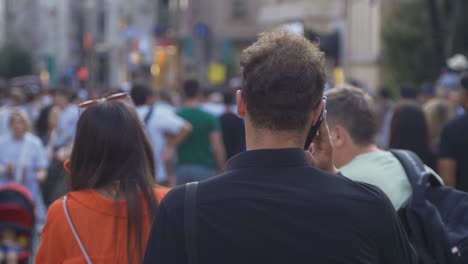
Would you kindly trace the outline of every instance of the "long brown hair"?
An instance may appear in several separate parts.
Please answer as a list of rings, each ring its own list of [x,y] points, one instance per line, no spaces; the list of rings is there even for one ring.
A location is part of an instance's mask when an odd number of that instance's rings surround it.
[[[94,189],[108,187],[118,182],[118,195],[124,196],[127,203],[127,241],[128,262],[132,263],[136,249],[138,262],[141,263],[143,254],[142,235],[143,210],[147,208],[149,212],[149,221],[153,220],[156,214],[157,202],[154,192],[154,188],[156,184],[154,179],[155,171],[154,155],[149,141],[134,109],[122,103],[107,101],[90,107],[83,112],[78,122],[76,136],[70,162],[71,186],[72,190]],[[142,205],[140,197],[143,197],[146,206]]]
[[[430,147],[430,140],[428,127],[425,115],[421,107],[418,103],[410,101],[403,101],[396,106],[391,123],[391,130],[389,147],[393,149],[406,149],[415,152],[429,167],[434,167],[435,157],[431,152]]]

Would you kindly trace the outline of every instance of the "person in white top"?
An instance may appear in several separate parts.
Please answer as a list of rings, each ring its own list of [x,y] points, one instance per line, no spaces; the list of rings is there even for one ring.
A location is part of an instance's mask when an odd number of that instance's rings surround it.
[[[156,168],[156,178],[158,183],[162,185],[173,185],[173,180],[168,176],[166,165],[167,161],[172,160],[174,156],[176,146],[180,144],[190,133],[192,129],[191,125],[183,119],[175,114],[176,113],[159,101],[159,96],[155,95],[149,88],[143,85],[135,85],[131,91],[131,96],[136,106],[137,113],[145,125],[149,137],[152,144],[155,156]]]
[[[10,117],[10,121],[11,135],[5,135],[0,138],[0,185],[12,182],[21,183],[29,190],[35,203],[36,224],[43,224],[45,220],[46,211],[39,184],[46,180],[48,163],[46,152],[39,138],[29,132],[31,125],[25,110],[12,110]]]

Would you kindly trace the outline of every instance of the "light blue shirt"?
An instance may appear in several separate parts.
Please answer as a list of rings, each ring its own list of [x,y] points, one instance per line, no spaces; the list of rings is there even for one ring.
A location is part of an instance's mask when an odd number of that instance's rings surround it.
[[[395,208],[399,209],[412,193],[411,185],[403,167],[399,161],[391,152],[385,151],[377,151],[363,154],[357,156],[349,163],[339,169],[343,175],[353,180],[371,184],[380,188],[390,199]],[[426,166],[426,170],[437,176],[440,181],[442,182],[441,178],[431,169]]]
[[[0,175],[0,185],[11,182],[19,182],[25,186],[30,192],[35,202],[36,208],[36,215],[38,218],[39,222],[45,220],[45,207],[43,202],[42,195],[37,178],[37,171],[41,169],[47,169],[48,165],[46,151],[38,137],[27,132],[23,139],[18,141],[13,139],[11,135],[4,136],[0,138],[0,164],[3,168],[10,163],[14,165],[14,179],[12,180],[7,178],[6,175]]]
[[[60,113],[57,125],[56,136],[56,147],[62,147],[71,143],[72,143],[75,137],[76,129],[79,117],[79,109],[75,104],[70,104]]]

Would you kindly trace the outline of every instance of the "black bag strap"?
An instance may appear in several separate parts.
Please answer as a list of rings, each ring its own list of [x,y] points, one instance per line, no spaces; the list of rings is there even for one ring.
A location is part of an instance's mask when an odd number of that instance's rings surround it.
[[[414,152],[407,150],[397,150],[395,149],[390,151],[399,161],[403,167],[408,178],[411,184],[413,191],[413,196],[412,194],[413,201],[417,203],[425,201],[425,194],[427,187],[435,185],[441,186],[440,182],[436,179],[434,175],[426,170],[425,166],[423,162]]]
[[[197,200],[198,182],[186,183],[185,188],[184,215],[184,228],[186,249],[188,261],[189,264],[198,264],[197,232],[197,210],[196,206],[197,204]]]
[[[151,105],[148,112],[145,117],[144,119],[144,123],[147,127],[148,125],[148,124],[151,118],[154,111],[154,105]]]

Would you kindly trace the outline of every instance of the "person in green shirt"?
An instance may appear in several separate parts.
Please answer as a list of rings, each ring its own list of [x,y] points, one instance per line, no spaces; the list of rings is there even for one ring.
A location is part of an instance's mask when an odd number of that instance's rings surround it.
[[[412,193],[411,186],[403,167],[398,160],[392,153],[379,149],[376,144],[377,124],[375,108],[373,100],[370,96],[360,89],[352,87],[344,87],[342,88],[335,88],[326,93],[328,99],[327,104],[327,118],[333,143],[334,151],[334,159],[335,165],[339,168],[343,175],[353,180],[372,184],[380,188],[390,199],[396,209],[399,209]],[[426,166],[426,170],[430,171],[432,174],[437,175],[436,173]]]
[[[226,161],[226,156],[221,133],[219,120],[214,116],[200,109],[200,101],[201,95],[198,81],[194,80],[187,80],[184,84],[184,95],[185,97],[184,106],[177,111],[178,115],[183,118],[191,124],[193,128],[192,132],[178,147],[178,158],[176,172],[176,184],[178,185],[190,182],[203,180],[212,176],[221,171]]]

